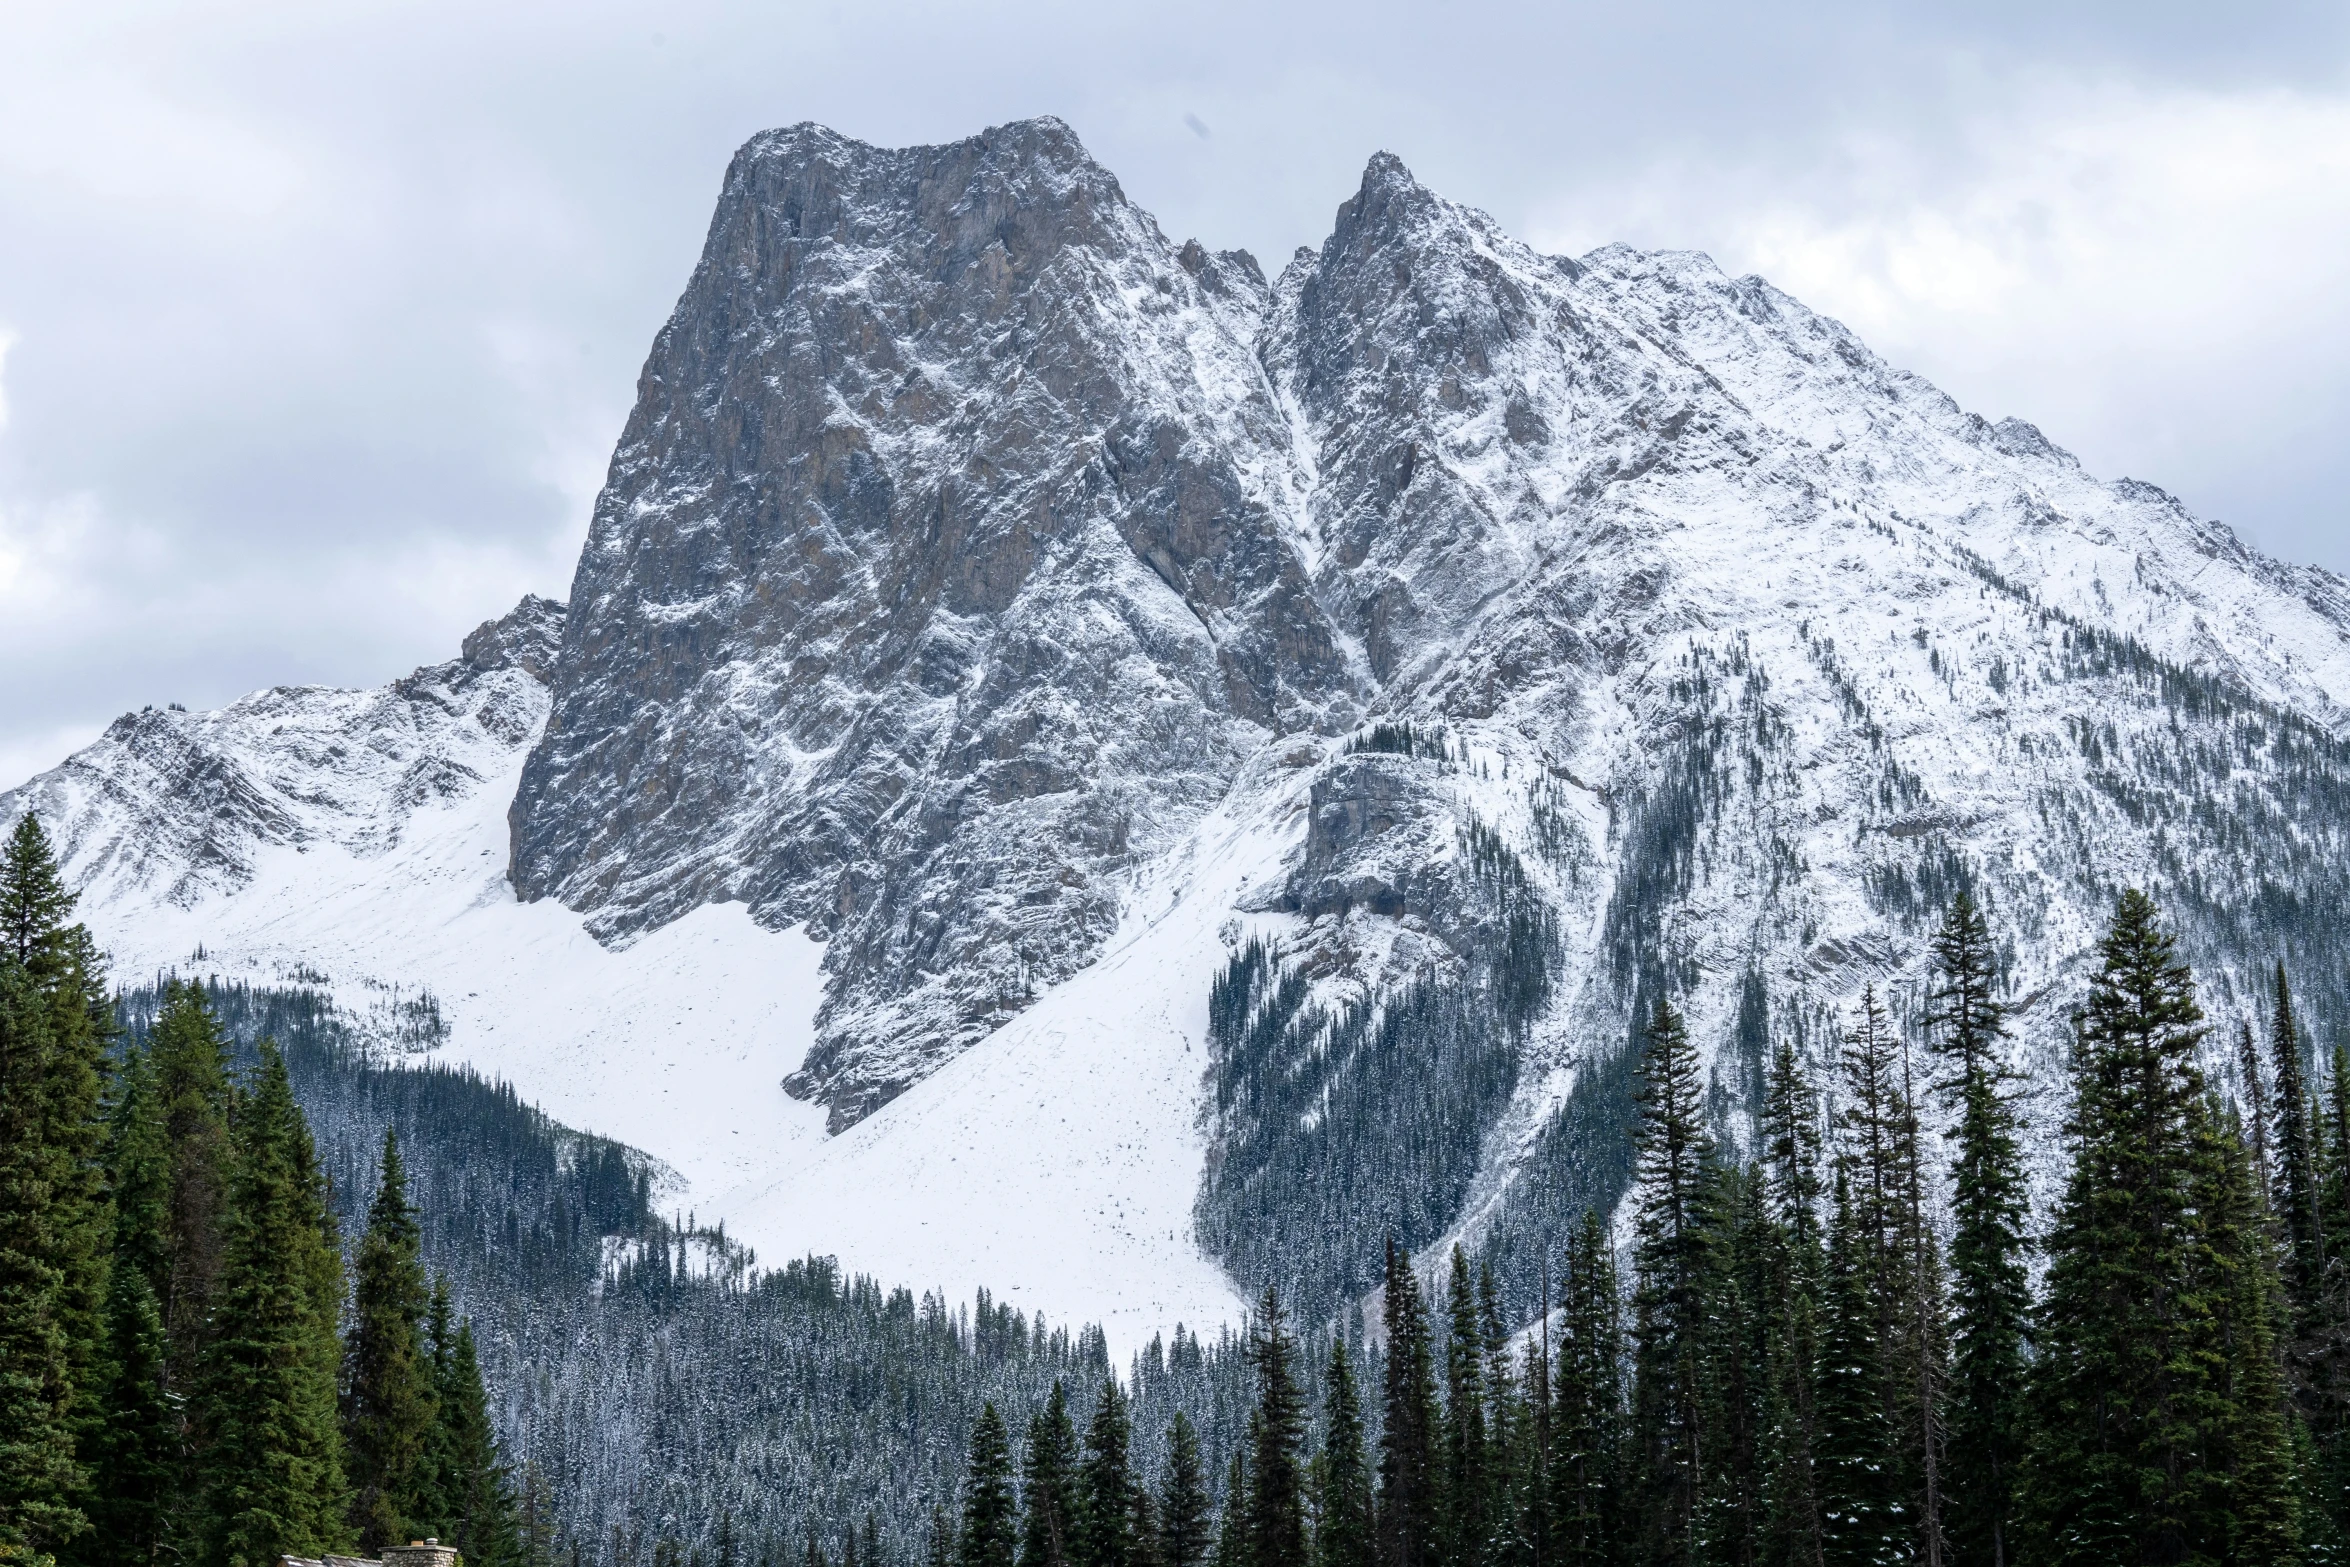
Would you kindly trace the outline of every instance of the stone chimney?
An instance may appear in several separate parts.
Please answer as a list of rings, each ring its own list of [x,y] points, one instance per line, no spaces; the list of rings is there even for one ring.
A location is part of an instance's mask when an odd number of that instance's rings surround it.
[[[454,1547],[444,1545],[436,1538],[428,1538],[405,1546],[385,1546],[381,1558],[383,1567],[457,1567],[459,1554]]]

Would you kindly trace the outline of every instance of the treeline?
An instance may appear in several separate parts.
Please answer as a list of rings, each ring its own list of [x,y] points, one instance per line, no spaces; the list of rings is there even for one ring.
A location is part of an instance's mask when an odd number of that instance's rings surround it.
[[[493,1434],[470,1326],[453,1320],[446,1290],[430,1287],[395,1142],[385,1142],[380,1183],[349,1279],[327,1180],[280,1051],[264,1040],[254,1067],[240,1073],[200,988],[170,983],[141,1043],[115,1050],[115,1001],[38,822],[28,814],[0,852],[0,1560],[139,1567],[166,1562],[247,1566],[430,1535],[459,1546],[474,1567],[520,1567],[552,1559],[552,1525],[534,1485],[518,1505]]]
[[[1511,1334],[1492,1279],[1457,1251],[1434,1312],[1407,1255],[1388,1247],[1375,1407],[1365,1409],[1344,1338],[1331,1342],[1311,1422],[1298,1346],[1269,1290],[1246,1339],[1256,1398],[1213,1516],[1184,1421],[1173,1422],[1157,1473],[1135,1467],[1123,1395],[1104,1384],[1080,1440],[1058,1386],[1014,1452],[1009,1424],[991,1403],[973,1434],[959,1510],[934,1522],[931,1567],[1644,1567],[1654,1564],[2269,1564],[2342,1559],[2350,1432],[2350,1061],[2337,1051],[2323,1108],[2281,968],[2265,1048],[2248,1027],[2234,1043],[2247,1106],[2223,1097],[2202,1069],[2208,1031],[2192,978],[2146,897],[2122,895],[2074,1019],[2068,1179],[2034,1242],[1993,943],[1981,912],[1961,893],[1937,933],[1922,1051],[1866,991],[1823,1083],[1785,1041],[1770,1052],[1757,1158],[1735,1163],[1711,1136],[1699,1065],[1680,1017],[1660,1001],[1643,1031],[1633,1197],[1618,1222],[1630,1277],[1620,1279],[1618,1238],[1594,1211],[1555,1246],[1556,1282],[1533,1330]]]

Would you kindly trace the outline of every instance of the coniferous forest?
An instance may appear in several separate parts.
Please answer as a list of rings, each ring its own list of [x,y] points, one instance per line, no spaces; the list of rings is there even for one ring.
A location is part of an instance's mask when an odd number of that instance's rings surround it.
[[[633,1151],[559,1127],[471,1073],[383,1064],[350,1047],[316,994],[184,984],[114,991],[31,817],[0,863],[0,1558],[29,1562],[253,1564],[434,1534],[480,1567],[1544,1567],[1548,1564],[2258,1563],[2342,1560],[2350,1517],[2350,1059],[2317,1060],[2280,964],[2265,1026],[2215,1038],[2159,910],[2139,892],[2120,896],[2073,1017],[2062,1187],[2036,1212],[2029,1195],[1996,931],[1962,890],[1942,914],[1925,1013],[1909,1028],[1864,991],[1827,1060],[1764,1038],[1760,1120],[1742,1158],[1719,1138],[1696,1048],[1668,998],[1641,1018],[1630,1195],[1549,1237],[1534,1316],[1508,1308],[1491,1259],[1455,1248],[1429,1269],[1388,1240],[1376,1288],[1303,1323],[1268,1289],[1242,1332],[1157,1340],[1116,1370],[1100,1334],[843,1277],[822,1258],[765,1269],[722,1234],[656,1211],[657,1169]]]

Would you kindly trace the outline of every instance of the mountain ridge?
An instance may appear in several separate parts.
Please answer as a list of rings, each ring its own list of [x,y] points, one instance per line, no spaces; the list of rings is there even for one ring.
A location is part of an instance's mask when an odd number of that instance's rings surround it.
[[[785,1228],[827,1223],[792,1181],[873,1180],[967,1144],[994,1170],[1066,1133],[1055,1093],[1097,1118],[1055,1167],[1123,1283],[1211,1258],[1244,1286],[1357,1287],[1364,1260],[1325,1251],[1333,1193],[1415,1246],[1461,1236],[1517,1267],[1562,1203],[1611,1203],[1623,1176],[1624,1044],[1644,1002],[1675,996],[1705,1047],[1725,1137],[1743,1137],[1755,1029],[1790,1033],[1817,1054],[1861,983],[1914,992],[1928,918],[1955,885],[1974,886],[2016,942],[2017,1064],[2045,1088],[2061,1075],[2061,1005],[2114,890],[2133,881],[2167,896],[2220,1012],[2251,1007],[2247,976],[2280,954],[2302,971],[2320,1025],[2350,1024],[2350,953],[2324,917],[2350,862],[2350,584],[2268,559],[2143,480],[2100,481],[2029,423],[1981,418],[1781,291],[1689,251],[1543,256],[1378,154],[1321,245],[1267,279],[1251,257],[1168,240],[1057,120],[928,148],[879,149],[806,125],[756,136],[731,163],[702,259],[647,362],[559,629],[521,668],[545,721],[445,775],[479,813],[429,876],[474,877],[502,805],[504,880],[466,892],[629,955],[722,922],[741,963],[796,928],[822,941],[822,996],[763,991],[772,1066],[839,1148],[770,1147],[778,1176],[729,1165],[738,1203]],[[0,819],[47,801],[100,926],[169,903],[173,931],[240,896],[194,834],[143,861],[109,848],[143,809],[119,744],[0,798]],[[1147,1225],[1118,1217],[1117,1170],[1148,1171]],[[1060,1246],[1043,1218],[996,1246]],[[1421,1148],[1409,1121],[1442,1105],[1443,1135]],[[648,1033],[623,1048],[691,1070]],[[970,1175],[922,1162],[934,1194]],[[245,823],[233,789],[206,820]]]

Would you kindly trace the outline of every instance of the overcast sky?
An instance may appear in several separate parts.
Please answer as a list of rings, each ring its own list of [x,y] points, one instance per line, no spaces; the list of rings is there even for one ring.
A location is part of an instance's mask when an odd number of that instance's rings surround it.
[[[1610,240],[1708,250],[1731,272],[1760,272],[1986,415],[2028,417],[2100,473],[2150,478],[2278,556],[2350,569],[2350,9],[2342,4],[1649,5],[1115,4],[374,4],[0,4],[0,787],[55,762],[126,708],[175,700],[202,707],[278,682],[372,683],[452,654],[463,632],[530,590],[561,597],[643,354],[689,273],[729,152],[756,130],[809,118],[882,144],[944,141],[1026,114],[1059,114],[1170,233],[1279,260],[1319,240],[1376,149],[1547,250],[1573,253]]]

